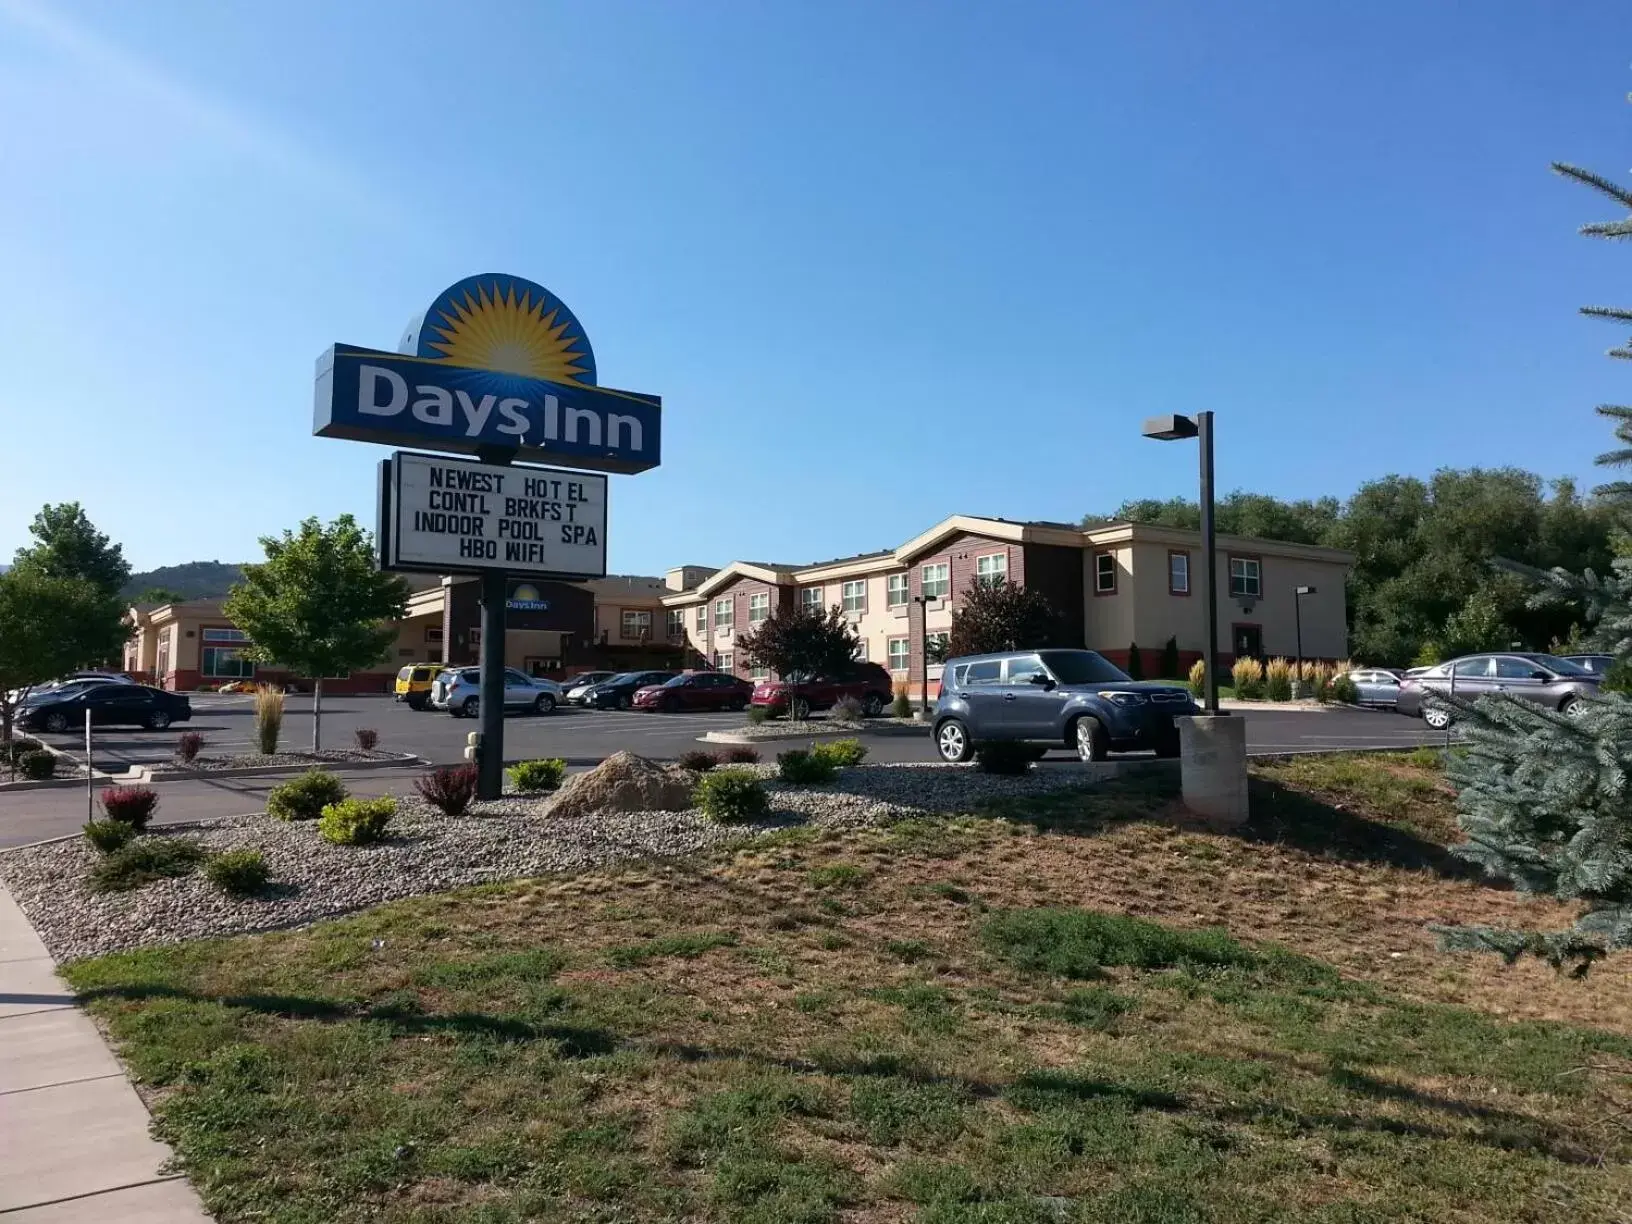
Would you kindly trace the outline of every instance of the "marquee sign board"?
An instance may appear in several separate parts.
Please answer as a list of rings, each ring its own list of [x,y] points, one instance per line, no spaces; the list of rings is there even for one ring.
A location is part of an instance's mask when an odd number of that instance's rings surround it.
[[[658,396],[600,387],[588,337],[568,307],[541,285],[502,273],[469,277],[446,289],[407,329],[395,353],[336,343],[318,359],[313,430],[316,435],[470,454],[505,448],[524,461],[556,462],[599,471],[634,473],[658,466],[661,455],[661,401]]]
[[[488,572],[576,579],[603,577],[606,572],[607,476],[559,469],[487,464],[446,456],[399,452],[381,463],[379,539],[382,569],[443,574]]]

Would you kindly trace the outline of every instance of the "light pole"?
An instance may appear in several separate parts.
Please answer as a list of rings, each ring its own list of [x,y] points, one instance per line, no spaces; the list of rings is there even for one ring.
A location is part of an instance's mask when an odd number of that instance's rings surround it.
[[[1296,647],[1297,668],[1296,681],[1301,686],[1303,679],[1303,658],[1301,640],[1301,601],[1303,597],[1316,594],[1318,589],[1312,585],[1296,586],[1294,592]]]
[[[927,606],[930,600],[921,594],[910,597],[912,603],[920,607],[920,617],[922,642],[921,651],[921,675],[920,710],[921,714],[927,716],[929,709],[927,693],[927,674],[929,663],[929,642],[927,624]]]
[[[1200,477],[1199,506],[1205,576],[1204,584],[1206,627],[1204,638],[1204,708],[1209,715],[1219,715],[1217,677],[1217,637],[1218,603],[1214,501],[1213,411],[1202,411],[1193,418],[1175,414],[1150,418],[1145,421],[1142,430],[1143,436],[1164,441],[1198,438],[1200,454]]]

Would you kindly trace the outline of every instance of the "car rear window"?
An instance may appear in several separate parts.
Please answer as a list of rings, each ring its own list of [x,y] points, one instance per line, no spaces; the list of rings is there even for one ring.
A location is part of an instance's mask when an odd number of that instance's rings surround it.
[[[414,670],[412,667],[404,667],[399,671],[397,679],[401,680],[409,680]]]
[[[426,667],[417,667],[412,669],[411,679],[414,681],[422,681],[430,678],[432,673],[430,668]]]
[[[1000,660],[988,660],[959,666],[955,670],[956,682],[960,685],[974,685],[995,684],[1000,682],[1002,665]]]

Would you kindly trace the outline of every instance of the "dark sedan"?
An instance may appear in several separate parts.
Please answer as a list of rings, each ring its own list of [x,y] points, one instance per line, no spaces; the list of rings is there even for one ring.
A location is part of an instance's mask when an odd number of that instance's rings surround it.
[[[751,684],[728,674],[715,672],[691,672],[675,676],[663,684],[641,688],[634,694],[634,708],[670,712],[686,710],[741,710],[747,706],[754,691]]]
[[[1452,706],[1434,699],[1441,694],[1468,701],[1491,694],[1504,694],[1567,713],[1584,699],[1599,695],[1600,677],[1563,658],[1539,653],[1505,653],[1465,656],[1402,679],[1396,708],[1401,715],[1420,716],[1429,727],[1437,730],[1449,727],[1457,715]]]
[[[674,671],[657,670],[621,673],[591,688],[582,698],[583,705],[593,708],[606,708],[629,709],[633,707],[635,694],[642,688],[664,684],[676,675]]]
[[[18,720],[24,726],[53,733],[63,733],[83,726],[89,710],[93,725],[132,725],[160,731],[175,722],[190,721],[192,712],[189,699],[184,695],[131,683],[108,683],[75,688],[69,691],[47,692],[27,701],[19,711]]]

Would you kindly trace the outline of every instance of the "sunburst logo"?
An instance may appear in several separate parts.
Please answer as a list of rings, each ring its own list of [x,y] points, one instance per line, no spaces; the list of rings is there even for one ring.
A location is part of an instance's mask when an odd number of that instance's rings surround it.
[[[596,384],[595,358],[583,329],[571,311],[549,291],[531,282],[499,273],[467,278],[443,292],[404,338],[404,350],[440,363],[569,385],[592,386]]]

